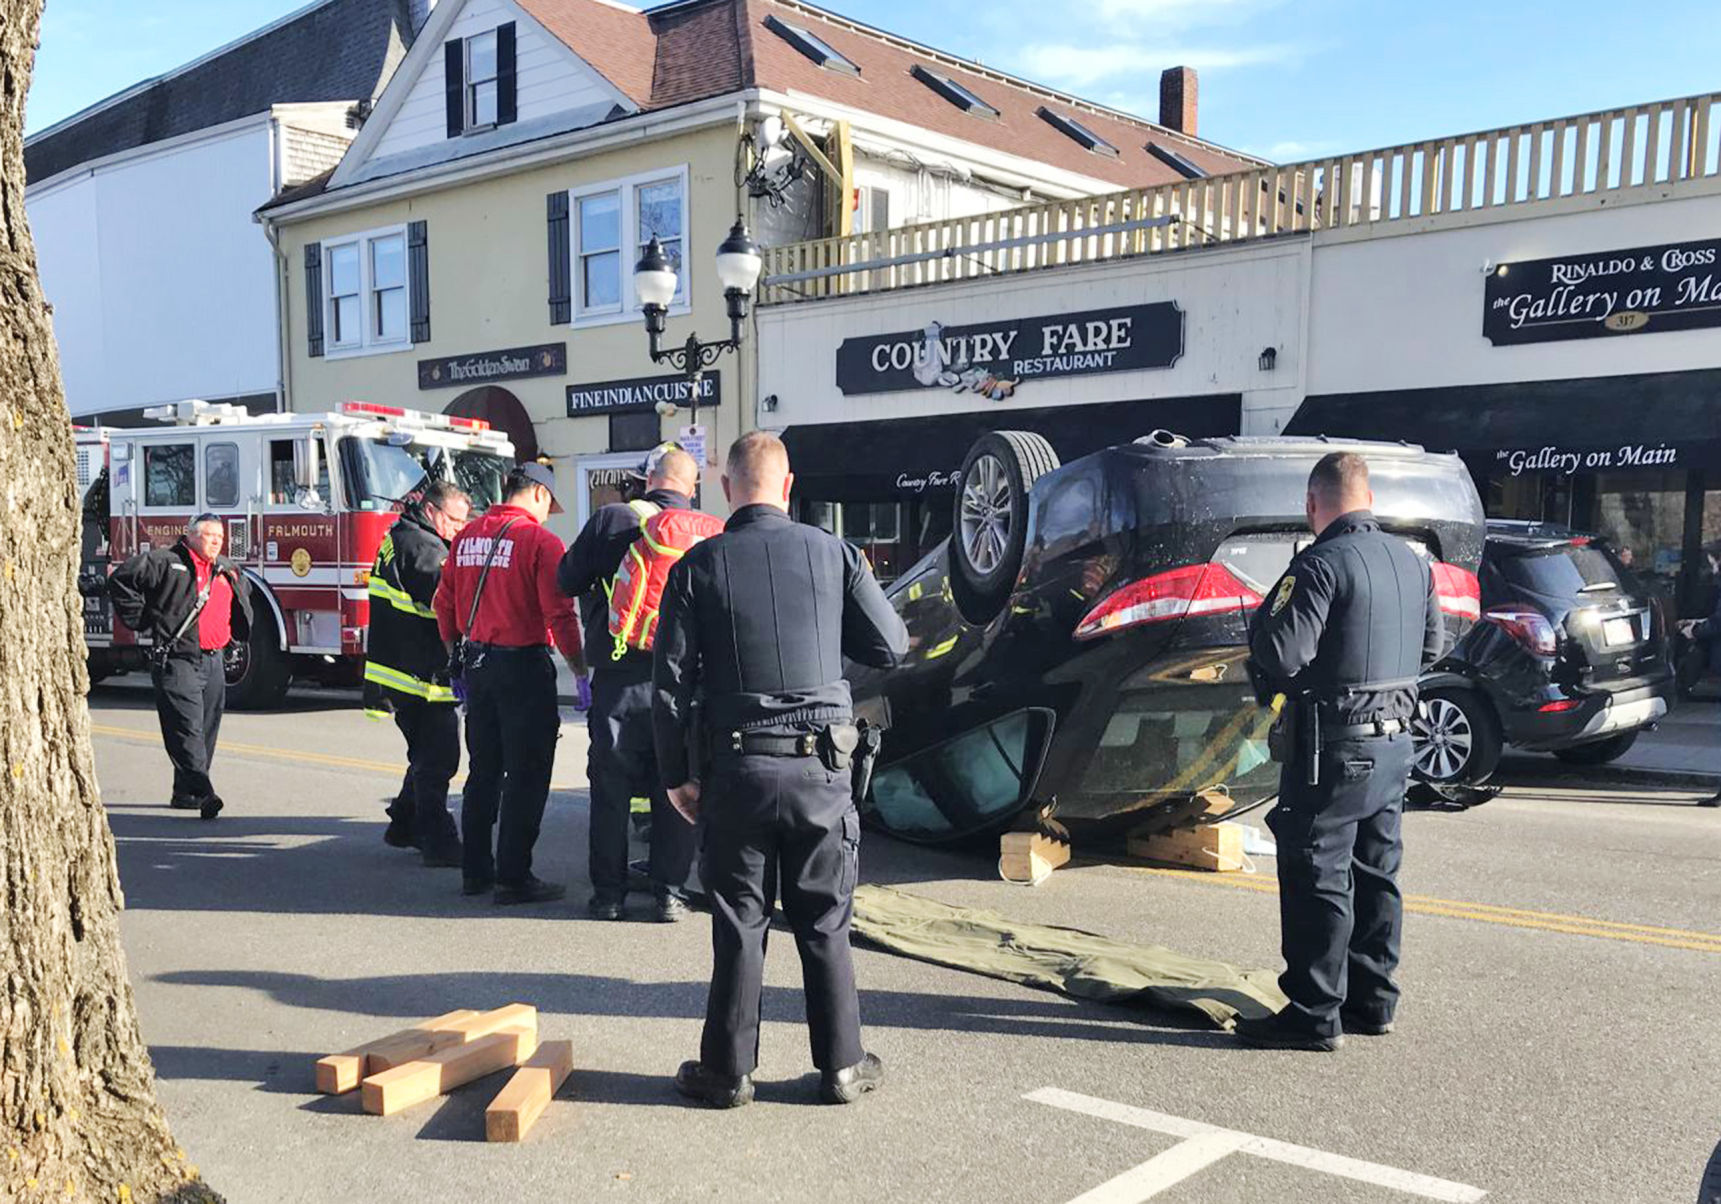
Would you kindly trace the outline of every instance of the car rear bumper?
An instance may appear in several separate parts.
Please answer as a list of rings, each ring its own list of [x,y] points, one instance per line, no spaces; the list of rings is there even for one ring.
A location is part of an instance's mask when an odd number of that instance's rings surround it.
[[[1515,747],[1530,751],[1549,751],[1591,742],[1644,727],[1664,717],[1670,709],[1675,689],[1673,677],[1669,674],[1616,691],[1581,694],[1582,706],[1563,712],[1547,713],[1532,709],[1518,712],[1510,721],[1508,738]]]

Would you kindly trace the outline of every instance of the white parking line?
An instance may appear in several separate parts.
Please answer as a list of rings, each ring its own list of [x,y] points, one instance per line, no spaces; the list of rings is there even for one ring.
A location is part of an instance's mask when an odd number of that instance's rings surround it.
[[[1119,1103],[1048,1087],[1030,1093],[1023,1098],[1053,1107],[1185,1139],[1160,1155],[1072,1200],[1069,1204],[1137,1204],[1229,1155],[1238,1152],[1452,1204],[1474,1204],[1488,1193],[1475,1187]]]

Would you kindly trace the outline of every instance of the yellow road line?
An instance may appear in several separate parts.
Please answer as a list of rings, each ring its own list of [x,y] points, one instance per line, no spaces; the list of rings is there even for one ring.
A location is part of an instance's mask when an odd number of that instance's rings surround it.
[[[232,741],[222,740],[219,745],[219,752],[246,756],[312,764],[336,768],[361,770],[392,778],[401,775],[404,770],[404,763],[388,763],[303,750],[289,750]],[[145,730],[91,723],[92,734],[155,744],[161,742],[159,733]],[[578,790],[582,787],[553,784],[550,789],[558,791]],[[454,784],[462,783],[467,775],[461,774],[454,779]]]
[[[1405,911],[1409,912],[1521,928],[1721,954],[1721,934],[1625,923],[1577,915],[1537,911],[1417,895],[1404,896]],[[1140,874],[1185,879],[1209,885],[1221,885],[1277,895],[1277,883],[1269,879],[1198,871],[1131,865],[1123,867]]]

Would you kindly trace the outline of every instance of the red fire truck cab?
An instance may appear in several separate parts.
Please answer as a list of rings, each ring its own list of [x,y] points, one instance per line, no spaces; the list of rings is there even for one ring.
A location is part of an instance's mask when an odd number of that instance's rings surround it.
[[[115,620],[104,585],[109,571],[130,556],[176,542],[193,516],[210,511],[226,520],[226,550],[250,581],[255,620],[249,641],[228,651],[229,705],[248,709],[278,705],[294,677],[341,685],[361,678],[369,620],[368,584],[375,553],[399,511],[435,479],[453,480],[472,496],[474,515],[496,501],[512,459],[512,444],[485,422],[357,402],[344,403],[337,412],[251,415],[239,407],[192,401],[145,411],[164,425],[147,428],[79,428],[76,432],[78,476],[84,502],[81,582],[91,680],[147,667],[147,642]]]

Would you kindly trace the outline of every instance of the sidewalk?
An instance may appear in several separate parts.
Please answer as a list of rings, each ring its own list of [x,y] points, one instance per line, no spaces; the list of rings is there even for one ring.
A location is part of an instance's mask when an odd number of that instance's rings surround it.
[[[1612,768],[1712,775],[1721,780],[1721,704],[1708,697],[1679,703],[1660,723],[1657,730],[1644,733],[1627,753],[1612,764]]]

